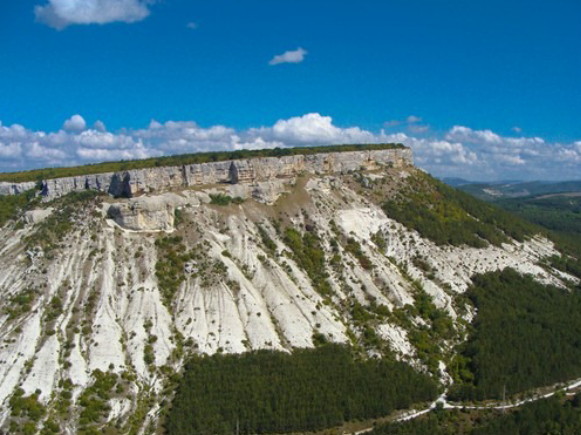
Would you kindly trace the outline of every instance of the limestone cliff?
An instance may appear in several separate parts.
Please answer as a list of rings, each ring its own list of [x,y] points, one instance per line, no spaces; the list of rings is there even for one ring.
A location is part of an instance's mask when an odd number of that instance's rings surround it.
[[[16,195],[35,188],[38,183],[32,182],[13,183],[9,182],[0,182],[0,196],[5,195]]]
[[[369,150],[272,157],[234,160],[177,166],[163,167],[50,179],[42,181],[41,194],[48,200],[60,197],[69,193],[90,189],[107,193],[115,197],[129,197],[145,193],[156,192],[185,187],[224,183],[249,183],[296,176],[302,173],[321,174],[344,173],[362,168],[371,169],[384,165],[400,166],[413,163],[411,149],[401,149]],[[18,193],[35,187],[33,183],[0,183],[0,195]]]

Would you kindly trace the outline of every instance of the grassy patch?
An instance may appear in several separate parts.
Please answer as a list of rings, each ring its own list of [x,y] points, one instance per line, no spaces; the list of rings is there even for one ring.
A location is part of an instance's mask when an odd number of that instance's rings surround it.
[[[225,195],[225,194],[220,193],[218,194],[210,194],[210,203],[214,205],[226,206],[231,204],[242,204],[244,201],[244,199],[240,197],[230,197],[229,195]]]
[[[37,289],[31,288],[26,288],[17,294],[10,296],[8,304],[4,307],[4,311],[8,316],[9,319],[13,319],[18,317],[31,311],[33,303],[35,302],[38,297],[40,293]]]
[[[50,205],[55,208],[55,211],[40,223],[38,224],[35,232],[26,238],[25,242],[29,248],[40,246],[47,252],[57,248],[59,243],[69,233],[75,228],[75,219],[87,219],[87,211],[90,206],[95,207],[103,193],[88,190],[88,191],[70,193],[51,202]]]
[[[35,190],[31,190],[22,194],[0,196],[0,227],[4,226],[8,221],[16,219],[21,211],[32,203],[35,197]]]
[[[328,275],[326,271],[326,263],[324,250],[322,248],[320,238],[313,232],[305,232],[303,235],[293,228],[285,228],[283,239],[286,244],[291,250],[295,261],[307,274],[311,280],[314,288],[323,296],[330,296],[332,293],[331,287],[328,281]]]

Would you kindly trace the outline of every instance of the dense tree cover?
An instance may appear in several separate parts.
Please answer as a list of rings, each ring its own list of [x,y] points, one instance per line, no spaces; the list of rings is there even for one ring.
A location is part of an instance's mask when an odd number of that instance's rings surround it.
[[[581,197],[575,197],[564,195],[553,195],[549,196],[517,198],[502,200],[496,202],[499,206],[512,213],[551,230],[573,234],[581,236]]]
[[[241,355],[216,355],[209,357],[195,357],[186,365],[183,377],[168,415],[166,426],[169,434],[233,434],[239,428],[240,433],[280,433],[296,431],[316,430],[337,425],[349,420],[380,417],[400,408],[406,408],[413,403],[433,399],[437,393],[437,387],[432,379],[415,371],[405,363],[378,359],[359,360],[345,347],[328,344],[313,350],[296,350],[291,354],[263,350]]]
[[[581,397],[578,393],[571,401],[563,401],[556,397],[527,404],[515,412],[498,416],[498,417],[491,419],[481,427],[476,428],[473,432],[476,435],[521,434],[577,434],[581,433]]]
[[[35,192],[32,190],[30,191],[16,195],[10,195],[0,196],[0,227],[2,227],[7,221],[15,219],[18,217],[20,211],[30,204],[34,197]]]
[[[492,435],[507,434],[505,435],[577,434],[581,433],[581,396],[577,395],[571,400],[565,400],[555,397],[530,403],[516,409],[507,412],[487,410],[470,411],[464,410],[438,410],[416,419],[406,422],[386,424],[379,426],[372,431],[369,435],[454,435],[459,434]]]
[[[549,265],[565,272],[581,278],[581,198],[561,195],[552,195],[548,197],[529,197],[498,201],[497,204],[512,213],[546,228],[549,232],[549,236],[563,255],[556,255],[547,260]]]
[[[490,398],[501,399],[505,391],[508,395],[534,388],[581,377],[581,292],[577,289],[570,291],[540,284],[530,276],[522,276],[510,268],[500,272],[492,272],[475,276],[471,287],[466,294],[477,309],[477,315],[467,342],[460,346],[459,354],[450,367],[457,381],[449,396],[454,400],[480,400]]]
[[[464,244],[476,247],[483,247],[490,243],[497,245],[507,241],[507,236],[522,241],[528,236],[539,232],[539,228],[495,206],[479,200],[470,195],[450,187],[428,175],[423,173],[416,173],[397,194],[397,196],[385,202],[382,206],[388,215],[409,228],[415,229],[423,236],[441,245],[447,244],[458,245]]]
[[[570,274],[579,278],[581,278],[581,236],[573,233],[557,232],[550,232],[550,239],[555,243],[555,247],[559,250],[560,255],[554,255],[551,257],[544,260],[549,265],[557,269]]]
[[[319,153],[325,153],[347,151],[394,149],[406,148],[401,144],[353,144],[349,145],[319,146],[315,147],[280,148],[256,150],[244,150],[211,152],[158,157],[140,160],[109,162],[80,166],[61,168],[51,168],[9,173],[0,173],[0,181],[20,182],[29,181],[38,181],[47,179],[101,173],[166,166],[174,166],[259,157],[277,157],[293,155],[307,155]]]
[[[581,198],[554,194],[549,196],[515,198],[497,201],[496,204],[516,215],[542,226],[550,231],[549,235],[563,255],[554,256],[549,260],[549,264],[558,269],[581,278]]]

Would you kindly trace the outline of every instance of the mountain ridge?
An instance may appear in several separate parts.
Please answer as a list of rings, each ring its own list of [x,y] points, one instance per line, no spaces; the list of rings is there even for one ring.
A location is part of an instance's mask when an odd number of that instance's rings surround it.
[[[560,255],[554,244],[532,227],[523,229],[521,241],[509,237],[512,227],[489,227],[494,222],[474,219],[480,208],[451,193],[426,174],[405,161],[400,165],[370,165],[333,173],[298,172],[292,176],[248,183],[177,186],[166,192],[151,192],[130,198],[113,198],[88,188],[44,202],[32,202],[28,212],[38,212],[36,219],[26,220],[22,213],[0,228],[0,292],[0,362],[0,421],[5,427],[31,422],[13,410],[20,399],[36,402],[64,433],[94,430],[143,431],[148,427],[156,428],[173,391],[173,382],[190,355],[242,353],[262,349],[290,352],[295,348],[313,348],[322,340],[352,346],[364,358],[395,358],[447,385],[450,381],[449,366],[454,347],[461,342],[476,311],[460,297],[469,287],[475,274],[511,269],[562,289],[579,279],[552,267],[548,259]],[[452,223],[441,230],[467,234],[453,243],[436,239],[423,220],[414,221],[415,231],[405,214],[397,214],[385,204],[392,201],[397,210],[425,208],[433,218]],[[101,399],[91,396],[102,383],[115,385],[115,378],[120,392],[111,391]],[[93,397],[103,408],[89,420],[85,419]],[[146,419],[135,424],[136,414]],[[469,246],[465,241],[481,240]]]
[[[256,154],[265,153],[263,157],[244,158],[245,153],[240,153],[236,159],[222,159],[217,157],[215,161],[148,168],[128,169],[115,172],[91,173],[73,176],[42,179],[40,183],[40,194],[44,199],[49,200],[73,192],[88,190],[102,191],[116,197],[129,197],[139,194],[179,187],[225,183],[254,182],[295,176],[302,172],[317,173],[330,173],[351,171],[365,167],[371,169],[378,164],[399,166],[413,163],[412,151],[397,144],[383,144],[385,145],[336,146],[313,148],[290,152],[285,150],[281,153],[276,150],[260,150]],[[0,182],[0,194],[17,194],[35,188],[36,184],[30,181],[25,181],[20,183]],[[147,161],[135,161],[136,166],[147,166]],[[207,159],[201,153],[199,159]]]

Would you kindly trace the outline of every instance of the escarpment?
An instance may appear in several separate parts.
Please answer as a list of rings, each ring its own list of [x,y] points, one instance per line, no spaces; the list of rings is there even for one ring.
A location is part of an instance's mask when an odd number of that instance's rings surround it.
[[[224,183],[250,183],[297,176],[302,173],[319,174],[343,173],[361,169],[376,169],[384,164],[396,167],[413,163],[412,150],[405,148],[391,149],[351,151],[275,157],[265,157],[173,166],[161,167],[48,179],[41,181],[41,195],[48,200],[60,197],[69,193],[87,190],[94,190],[107,193],[115,197],[131,197],[136,195],[185,187]],[[5,183],[0,183],[0,195],[19,193],[35,187],[35,183]]]
[[[45,180],[43,184],[46,203],[34,198],[0,228],[0,431],[18,432],[20,427],[57,427],[56,433],[144,433],[159,431],[183,367],[193,356],[237,354],[262,350],[289,352],[330,342],[352,347],[364,359],[371,357],[396,359],[434,377],[445,386],[450,378],[447,367],[456,346],[464,341],[475,311],[464,295],[475,275],[510,268],[562,289],[580,283],[577,277],[552,267],[550,261],[561,255],[553,243],[532,231],[517,240],[496,215],[487,215],[475,207],[467,208],[429,176],[413,166],[411,150],[395,149],[257,158],[154,168]],[[434,223],[451,234],[445,243],[432,237]],[[31,416],[22,411],[23,402],[41,411]]]

